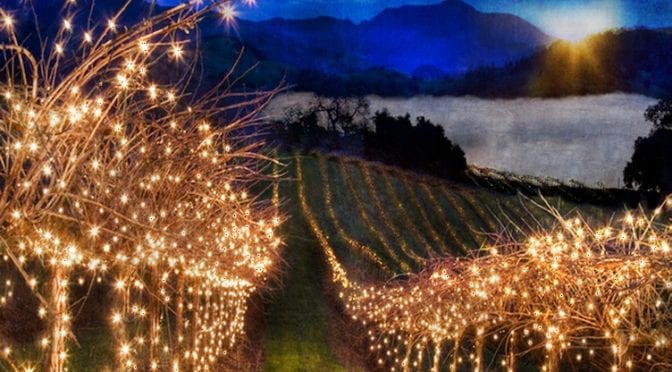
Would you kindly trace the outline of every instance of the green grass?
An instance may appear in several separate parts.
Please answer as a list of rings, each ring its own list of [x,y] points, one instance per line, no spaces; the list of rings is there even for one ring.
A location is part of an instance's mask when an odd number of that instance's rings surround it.
[[[284,224],[282,233],[286,243],[284,258],[286,264],[281,288],[269,295],[270,299],[267,309],[267,326],[264,346],[266,358],[265,371],[333,371],[346,370],[335,357],[330,346],[329,323],[332,311],[327,304],[324,294],[323,281],[327,278],[326,273],[327,268],[318,243],[306,222],[302,218],[301,211],[296,201],[298,197],[295,186],[285,182],[281,187],[281,195],[289,201],[286,211],[290,219]],[[293,177],[296,172],[289,172]]]
[[[358,273],[365,271],[370,273],[369,279],[381,279],[380,271],[358,252],[353,251],[343,236],[348,236],[368,247],[384,260],[384,264],[396,273],[405,272],[404,268],[419,270],[422,264],[415,257],[429,258],[448,255],[461,255],[487,244],[491,235],[506,229],[518,237],[553,223],[553,217],[536,205],[545,203],[540,197],[526,198],[469,185],[418,175],[414,173],[360,160],[303,156],[301,162],[304,175],[303,181],[308,203],[324,233],[328,236],[339,259],[352,271]],[[590,205],[579,205],[553,196],[546,201],[564,215],[572,216],[579,212],[584,218],[601,220],[615,211]],[[326,211],[325,179],[331,191],[334,212],[342,229],[338,230]],[[291,190],[286,196],[292,200],[297,191]],[[369,182],[365,179],[364,174],[369,174]],[[293,162],[291,172],[295,173]]]
[[[80,329],[75,331],[77,342],[71,342],[69,345],[69,355],[66,365],[69,371],[84,372],[112,371],[114,362],[113,350],[114,350],[113,340],[109,332],[104,328],[90,328],[88,329]],[[40,365],[40,351],[36,342],[21,345],[14,348],[12,359],[18,368],[32,368],[36,371],[41,371],[42,365]],[[4,362],[0,362],[0,370],[12,370]]]
[[[88,329],[79,331],[77,335],[79,346],[74,345],[71,347],[70,370],[86,372],[111,371],[114,364],[114,342],[112,337],[107,329],[97,329]]]

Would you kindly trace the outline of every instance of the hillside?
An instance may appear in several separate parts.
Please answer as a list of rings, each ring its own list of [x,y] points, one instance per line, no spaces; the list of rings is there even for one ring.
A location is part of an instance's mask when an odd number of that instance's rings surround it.
[[[619,92],[640,94],[652,97],[664,98],[672,96],[672,65],[668,62],[672,57],[672,33],[661,30],[635,29],[631,30],[616,30],[594,35],[581,42],[575,43],[557,41],[531,55],[501,66],[489,66],[477,68],[461,75],[442,78],[433,65],[420,66],[418,71],[425,79],[417,78],[385,68],[370,68],[363,70],[338,73],[325,73],[318,70],[300,70],[290,63],[270,62],[263,57],[263,52],[248,46],[246,53],[249,59],[259,63],[259,71],[255,73],[254,85],[268,87],[272,78],[283,76],[295,91],[309,91],[324,95],[350,95],[411,96],[421,94],[437,96],[472,96],[490,98],[535,97],[558,97]],[[205,44],[214,49],[223,49],[232,42],[227,36],[219,35],[206,40]],[[317,59],[310,62],[314,64],[326,62]],[[237,41],[240,47],[246,45]],[[223,67],[227,60],[221,60]]]
[[[458,0],[448,0],[438,4],[386,9],[375,17],[359,24],[329,17],[292,20],[279,18],[257,22],[238,20],[235,27],[225,27],[217,15],[208,16],[201,25],[200,35],[203,39],[204,86],[225,77],[240,50],[245,50],[245,56],[238,73],[254,68],[237,86],[242,89],[269,89],[282,80],[296,91],[309,91],[324,95],[354,95],[409,96],[424,94],[437,96],[520,97],[557,97],[618,92],[634,93],[661,98],[672,96],[672,32],[668,29],[620,29],[597,34],[577,43],[554,41],[529,22],[510,14],[484,13]],[[11,0],[4,6],[14,10],[19,38],[32,50],[39,50],[36,34],[28,32],[34,23],[33,14],[22,1]],[[43,37],[52,39],[60,24],[59,17],[50,17],[59,12],[60,2],[35,2]],[[117,22],[120,28],[145,18],[152,12],[149,3],[138,0],[131,2],[126,12]],[[92,17],[106,19],[120,6],[114,0],[98,0]],[[82,31],[87,23],[88,12],[77,12],[72,17],[75,31]],[[83,0],[78,6],[88,9],[92,0]],[[165,8],[155,7],[155,12]]]
[[[428,259],[444,255],[462,255],[483,245],[488,239],[488,234],[508,229],[513,235],[551,223],[552,219],[543,211],[517,196],[431,178],[377,164],[346,158],[330,158],[319,156],[290,156],[282,159],[287,165],[287,181],[280,185],[280,194],[286,199],[286,209],[291,216],[284,226],[287,265],[281,288],[271,294],[267,309],[265,350],[266,369],[272,371],[311,370],[360,370],[367,360],[356,349],[356,341],[344,328],[344,321],[339,310],[338,298],[329,279],[329,270],[321,244],[327,243],[333,247],[339,260],[355,275],[366,281],[386,280],[404,272],[419,270]],[[590,205],[578,205],[555,197],[547,199],[551,204],[568,214],[579,212],[588,219],[607,219],[615,211]],[[326,237],[326,241],[320,241],[319,237]]]
[[[527,198],[479,187],[432,178],[378,164],[347,158],[294,158],[292,164],[297,180],[305,185],[307,204],[316,217],[320,228],[333,239],[332,243],[349,267],[365,268],[384,276],[420,270],[425,260],[448,255],[458,256],[483,246],[491,235],[505,230],[515,234],[548,225],[554,222],[546,212],[534,204],[545,204],[539,197]],[[580,205],[560,197],[549,197],[547,202],[564,213],[579,211],[586,218],[604,218],[605,210],[594,206]]]
[[[663,30],[632,29],[630,30],[614,30],[591,36],[581,42],[573,43],[558,41],[530,56],[502,68],[484,68],[473,71],[460,78],[444,80],[436,83],[433,88],[428,89],[431,94],[440,95],[473,95],[485,97],[518,97],[522,96],[543,97],[559,97],[573,95],[599,94],[615,92],[636,93],[654,97],[672,97],[672,66],[669,62],[672,58],[672,34]]]
[[[370,66],[377,66],[402,72],[412,76],[431,77],[432,74],[422,76],[422,72],[434,67],[436,75],[440,73],[455,75],[485,65],[498,66],[510,61],[529,55],[538,48],[549,43],[551,38],[529,22],[511,14],[480,12],[470,5],[458,0],[449,0],[438,4],[421,6],[407,6],[387,9],[372,19],[364,22],[360,26],[360,43],[368,49],[364,55]]]
[[[341,74],[359,72],[374,68],[379,68],[411,75],[417,72],[432,70],[438,75],[461,73],[473,68],[485,65],[500,65],[530,54],[539,47],[548,43],[550,38],[530,23],[513,15],[483,13],[461,1],[449,0],[438,4],[387,9],[372,19],[358,24],[328,17],[300,20],[275,19],[259,22],[240,21],[237,28],[236,37],[251,48],[264,60],[284,63],[298,70],[312,70],[329,74]]]

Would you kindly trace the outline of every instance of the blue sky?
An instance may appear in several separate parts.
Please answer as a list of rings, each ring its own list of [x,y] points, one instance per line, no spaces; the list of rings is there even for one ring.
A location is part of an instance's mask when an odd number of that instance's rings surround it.
[[[640,26],[659,27],[672,26],[672,0],[464,0],[482,11],[513,13],[530,21],[554,36],[572,38],[576,35],[599,31],[607,28]],[[241,17],[249,19],[264,19],[273,17],[302,18],[324,15],[350,19],[356,22],[370,18],[387,7],[395,7],[408,4],[433,4],[442,0],[257,0],[258,4],[253,8],[240,7]],[[162,3],[176,3],[181,0],[158,0]]]

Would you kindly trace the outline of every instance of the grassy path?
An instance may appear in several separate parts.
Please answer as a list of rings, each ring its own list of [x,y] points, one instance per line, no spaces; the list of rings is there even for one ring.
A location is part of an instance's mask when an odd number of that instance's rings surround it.
[[[292,219],[285,222],[282,233],[286,240],[284,259],[286,263],[281,288],[273,292],[269,297],[267,308],[265,341],[266,371],[343,371],[347,369],[339,363],[331,348],[329,322],[333,314],[326,301],[323,291],[323,281],[327,276],[327,266],[319,249],[319,244],[304,219],[297,203],[298,197],[295,188],[285,182],[280,193],[288,202],[285,209]]]

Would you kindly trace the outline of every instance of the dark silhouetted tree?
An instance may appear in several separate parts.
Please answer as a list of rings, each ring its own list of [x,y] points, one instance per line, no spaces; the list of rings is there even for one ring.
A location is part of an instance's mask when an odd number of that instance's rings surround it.
[[[672,129],[672,100],[661,100],[656,104],[646,109],[645,116],[646,120],[650,122],[654,125],[654,129]]]
[[[310,151],[319,147],[321,139],[325,137],[327,133],[326,129],[320,126],[317,112],[313,110],[291,109],[285,113],[285,117],[280,121],[276,123],[278,135],[281,142],[286,149],[300,149],[304,151]]]
[[[628,188],[637,188],[641,191],[655,193],[662,196],[672,192],[672,101],[664,100],[646,109],[645,118],[653,124],[653,129],[648,137],[640,137],[636,140],[634,153],[631,160],[627,165],[624,171],[624,182]]]
[[[353,147],[361,147],[363,133],[367,130],[369,123],[369,103],[364,97],[341,97],[325,98],[317,97],[305,108],[293,108],[286,111],[282,120],[277,123],[278,133],[283,145],[289,149],[300,149],[306,151],[321,149],[328,151],[341,150],[350,151]]]
[[[363,97],[342,97],[324,98],[318,97],[312,105],[312,110],[320,114],[325,120],[325,125],[328,131],[335,133],[339,133],[348,136],[359,133],[362,129],[367,127],[367,118],[369,114],[369,103],[367,99]]]
[[[375,131],[366,134],[364,144],[366,157],[389,164],[420,171],[443,177],[459,178],[467,168],[465,155],[461,148],[446,138],[443,128],[422,117],[417,117],[415,126],[411,123],[410,115],[394,117],[386,111],[376,112],[373,119]]]

